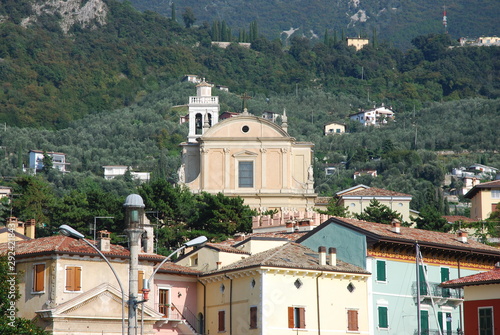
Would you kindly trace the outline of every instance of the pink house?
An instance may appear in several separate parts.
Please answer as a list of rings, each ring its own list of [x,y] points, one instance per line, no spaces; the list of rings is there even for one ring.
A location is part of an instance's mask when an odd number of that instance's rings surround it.
[[[197,313],[197,276],[200,272],[196,270],[170,262],[166,262],[158,271],[154,279],[154,284],[150,293],[150,300],[154,300],[154,309],[164,315],[165,323],[157,323],[154,328],[158,334],[173,335],[195,334],[202,333],[203,321],[203,316]]]

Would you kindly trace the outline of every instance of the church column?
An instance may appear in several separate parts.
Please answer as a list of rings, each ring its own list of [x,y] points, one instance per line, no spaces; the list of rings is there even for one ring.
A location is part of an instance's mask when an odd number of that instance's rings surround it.
[[[200,155],[201,171],[200,186],[200,190],[205,189],[207,186],[207,180],[209,171],[208,170],[208,154],[209,150],[203,147],[200,150]]]
[[[223,165],[224,190],[226,190],[230,188],[230,149],[228,148],[224,148],[224,167]]]
[[[267,154],[267,150],[266,148],[262,148],[260,149],[261,153],[261,174],[260,172],[261,178],[261,184],[260,189],[266,189],[267,187],[267,157],[266,152]]]
[[[288,170],[289,170],[288,157],[288,148],[281,148],[282,158],[282,167],[283,165],[282,174],[283,172],[282,179],[282,189],[286,189],[289,188],[288,182],[289,180],[289,174],[290,174]]]

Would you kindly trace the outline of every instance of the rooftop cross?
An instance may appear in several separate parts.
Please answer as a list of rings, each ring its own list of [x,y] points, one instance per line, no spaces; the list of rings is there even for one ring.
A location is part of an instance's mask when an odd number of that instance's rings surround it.
[[[245,92],[244,94],[239,97],[242,99],[243,103],[243,110],[247,109],[247,100],[251,99],[251,97]]]

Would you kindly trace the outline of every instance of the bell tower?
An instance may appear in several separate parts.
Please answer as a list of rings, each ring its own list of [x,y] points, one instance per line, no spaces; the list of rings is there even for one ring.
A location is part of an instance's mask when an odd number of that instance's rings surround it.
[[[202,136],[206,130],[218,122],[219,112],[220,109],[218,96],[212,96],[212,85],[208,83],[204,80],[196,86],[197,92],[197,96],[189,96],[188,112],[189,110],[189,125],[188,142],[194,143],[198,137]]]

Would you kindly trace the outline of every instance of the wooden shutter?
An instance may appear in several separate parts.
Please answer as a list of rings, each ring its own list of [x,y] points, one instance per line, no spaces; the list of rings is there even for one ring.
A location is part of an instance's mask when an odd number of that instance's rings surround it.
[[[225,311],[219,311],[218,314],[218,331],[221,332],[225,331]]]
[[[68,291],[81,291],[81,267],[68,266],[67,268],[66,266],[66,282],[65,289]]]
[[[381,328],[388,328],[388,308],[386,307],[380,307],[382,306],[378,307],[378,315],[379,319],[378,326]]]
[[[81,267],[76,267],[74,268],[75,274],[75,278],[74,283],[75,291],[81,291],[81,274],[82,270]]]
[[[38,264],[34,266],[33,281],[33,291],[36,292],[40,292],[44,291],[44,280],[45,264]]]
[[[386,262],[384,261],[377,260],[377,281],[386,281]]]
[[[358,329],[358,311],[356,310],[349,310],[347,311],[348,321],[348,330],[351,331],[357,331]]]
[[[257,307],[250,307],[250,328],[253,329],[257,328]]]
[[[288,307],[288,327],[290,328],[294,328],[294,307]]]
[[[142,294],[143,287],[144,271],[140,270],[138,272],[138,293],[141,294]]]
[[[299,312],[299,328],[305,328],[305,308],[298,308]]]

